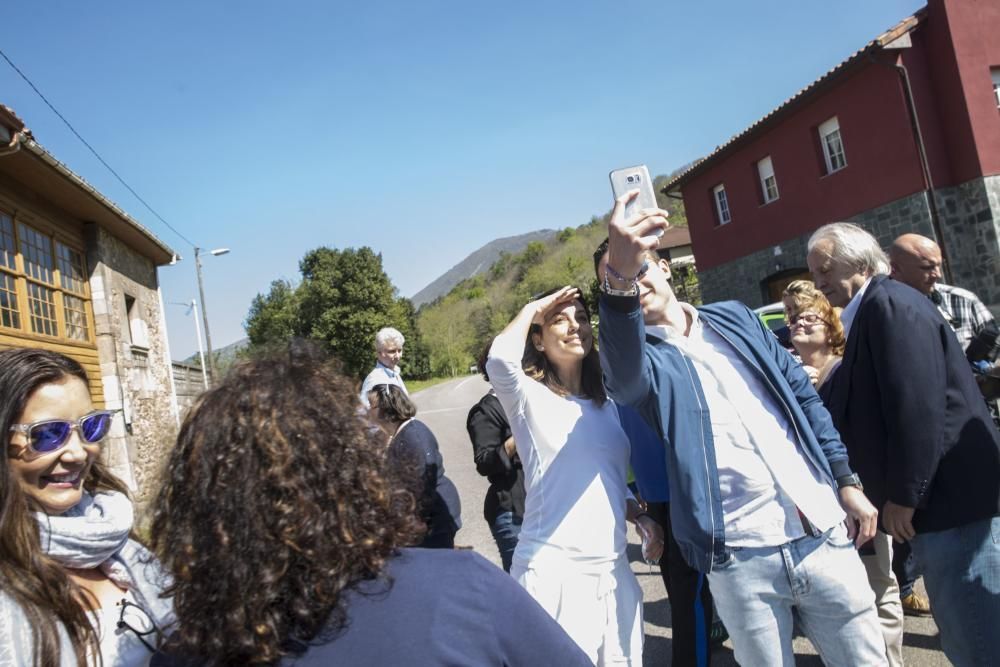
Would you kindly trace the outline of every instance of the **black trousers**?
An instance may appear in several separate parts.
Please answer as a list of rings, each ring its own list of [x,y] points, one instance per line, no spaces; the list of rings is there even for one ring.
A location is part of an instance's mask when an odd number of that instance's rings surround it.
[[[689,566],[684,560],[672,534],[668,503],[648,503],[647,511],[663,529],[666,545],[660,564],[661,573],[671,607],[672,645],[672,665],[680,667],[709,665],[711,651],[709,637],[712,621],[712,599],[706,576]],[[704,657],[699,663],[699,652]]]

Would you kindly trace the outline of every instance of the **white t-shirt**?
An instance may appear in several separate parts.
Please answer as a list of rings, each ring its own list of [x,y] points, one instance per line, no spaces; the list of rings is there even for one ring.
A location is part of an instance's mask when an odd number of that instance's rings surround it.
[[[520,363],[523,345],[508,345],[514,349],[504,350],[504,339],[498,337],[491,350],[487,368],[491,382],[507,416],[525,474],[525,514],[514,558],[515,563],[525,568],[543,566],[572,567],[576,571],[601,572],[609,568],[626,550],[626,503],[629,496],[626,478],[630,447],[627,437],[621,427],[616,407],[610,399],[600,407],[593,400],[560,396],[524,373]]]

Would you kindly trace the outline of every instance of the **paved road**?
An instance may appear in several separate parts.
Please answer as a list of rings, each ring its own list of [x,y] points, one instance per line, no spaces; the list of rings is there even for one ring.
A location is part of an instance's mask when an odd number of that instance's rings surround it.
[[[437,385],[417,393],[413,397],[419,409],[418,418],[425,422],[435,434],[440,444],[447,474],[457,486],[462,500],[462,527],[456,538],[456,544],[468,546],[499,566],[500,562],[496,547],[482,514],[483,497],[488,486],[486,479],[478,475],[473,462],[471,446],[465,427],[466,416],[470,407],[487,391],[488,385],[480,376],[468,376]],[[629,530],[631,564],[644,591],[645,643],[643,665],[661,667],[670,664],[670,647],[671,635],[669,606],[658,568],[645,565],[638,556],[638,540],[633,529]],[[916,667],[936,667],[950,665],[941,652],[934,620],[907,617],[905,624],[904,657],[906,664]],[[798,665],[818,665],[822,663],[809,641],[799,636],[794,642]],[[727,641],[713,656],[712,667],[726,667],[735,665],[731,642]]]

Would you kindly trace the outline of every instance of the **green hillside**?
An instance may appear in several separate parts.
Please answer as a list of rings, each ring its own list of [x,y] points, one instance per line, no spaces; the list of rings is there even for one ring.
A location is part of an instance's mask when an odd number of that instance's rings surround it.
[[[608,213],[576,228],[565,228],[547,242],[533,241],[522,252],[515,254],[503,253],[487,272],[461,282],[446,295],[422,307],[417,313],[417,327],[428,348],[432,375],[447,376],[467,373],[489,339],[503,328],[531,296],[554,287],[570,284],[580,287],[593,311],[595,285],[592,252],[607,235]],[[659,195],[660,205],[671,213],[670,220],[674,226],[687,226],[682,201]],[[659,186],[668,180],[670,176],[658,176],[654,182]]]

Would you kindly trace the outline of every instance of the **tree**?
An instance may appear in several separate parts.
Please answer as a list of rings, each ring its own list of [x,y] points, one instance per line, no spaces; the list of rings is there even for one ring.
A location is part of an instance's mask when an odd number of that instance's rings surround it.
[[[270,342],[282,341],[302,333],[297,329],[298,319],[298,300],[295,287],[288,280],[276,280],[271,283],[270,290],[267,295],[258,294],[253,300],[244,324],[251,346],[258,347]]]
[[[411,346],[407,353],[417,352],[417,359],[406,365],[427,373],[427,364],[419,359],[420,352],[427,356],[415,324],[415,316],[409,300],[397,298],[395,288],[383,269],[381,256],[368,247],[341,250],[322,247],[306,252],[299,266],[303,281],[295,289],[286,281],[274,281],[267,296],[258,295],[252,303],[245,325],[253,347],[286,340],[289,336],[302,336],[323,342],[333,355],[342,361],[345,373],[361,378],[374,364],[374,335],[381,327],[392,326],[400,330]]]

